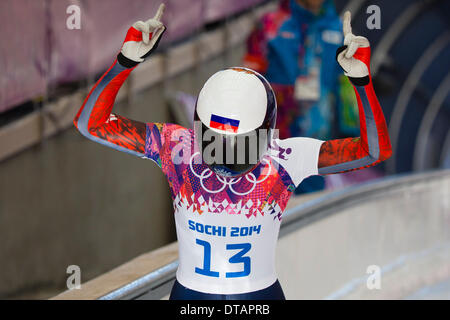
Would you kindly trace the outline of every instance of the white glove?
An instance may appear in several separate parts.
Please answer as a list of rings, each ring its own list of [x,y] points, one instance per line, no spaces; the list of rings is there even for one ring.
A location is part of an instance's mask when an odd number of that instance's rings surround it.
[[[356,36],[352,34],[351,21],[351,14],[348,10],[344,15],[343,23],[344,45],[337,50],[336,59],[344,71],[344,74],[356,85],[365,85],[369,83],[370,79],[370,44],[367,38],[360,36]]]
[[[127,67],[132,67],[143,61],[154,50],[155,50],[163,33],[166,29],[161,20],[164,11],[165,5],[161,4],[158,9],[156,15],[152,18],[144,22],[142,21],[136,21],[128,31],[121,49],[121,52],[118,57],[119,63]]]

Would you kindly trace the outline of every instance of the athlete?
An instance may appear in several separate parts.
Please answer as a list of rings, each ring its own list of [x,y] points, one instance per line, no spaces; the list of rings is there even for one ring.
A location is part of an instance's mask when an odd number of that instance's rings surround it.
[[[282,214],[293,191],[304,178],[312,175],[337,173],[372,166],[388,158],[392,153],[384,116],[373,89],[369,66],[370,50],[368,39],[351,34],[349,11],[344,18],[344,46],[337,51],[337,60],[354,87],[360,114],[360,137],[326,141],[309,138],[291,138],[283,140],[275,138],[276,100],[270,85],[260,74],[246,68],[230,68],[216,72],[203,86],[197,100],[194,129],[187,129],[175,124],[143,123],[111,113],[117,92],[132,70],[155,49],[165,29],[160,21],[165,7],[161,5],[155,17],[145,22],[138,21],[129,29],[117,59],[101,78],[89,94],[74,120],[74,124],[84,136],[106,146],[154,161],[167,177],[172,195],[179,248],[179,266],[170,299],[285,299],[275,271],[275,251]]]

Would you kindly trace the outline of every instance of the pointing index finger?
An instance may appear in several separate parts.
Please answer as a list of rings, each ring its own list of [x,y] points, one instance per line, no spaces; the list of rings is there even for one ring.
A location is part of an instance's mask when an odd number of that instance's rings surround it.
[[[161,3],[159,7],[155,16],[154,15],[154,19],[160,21],[163,15],[165,7],[165,4],[163,3]]]
[[[343,18],[343,28],[344,38],[347,34],[351,34],[352,33],[351,22],[351,15],[350,11],[346,11]]]

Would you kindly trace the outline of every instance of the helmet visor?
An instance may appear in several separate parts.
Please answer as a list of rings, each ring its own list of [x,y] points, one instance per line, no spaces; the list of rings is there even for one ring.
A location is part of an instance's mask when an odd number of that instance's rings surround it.
[[[270,139],[271,129],[259,128],[246,133],[238,134],[224,133],[220,133],[209,128],[200,121],[195,121],[194,125],[196,138],[199,148],[201,152],[203,161],[217,174],[223,176],[234,177],[242,175],[249,172],[258,165],[261,159],[267,151]]]

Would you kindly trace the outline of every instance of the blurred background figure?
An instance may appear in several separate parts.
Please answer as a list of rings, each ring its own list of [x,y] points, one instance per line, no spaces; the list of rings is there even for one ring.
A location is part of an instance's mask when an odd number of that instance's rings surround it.
[[[336,50],[342,45],[343,39],[341,22],[332,0],[281,0],[277,10],[264,15],[248,39],[247,44],[248,49],[244,61],[245,65],[263,74],[271,83],[277,97],[278,106],[277,125],[282,139],[297,136],[309,137],[326,140],[332,138],[355,136],[359,134],[357,106],[352,87],[343,75],[342,70],[335,60]],[[325,177],[314,176],[307,179],[295,191],[299,194],[325,189]]]

